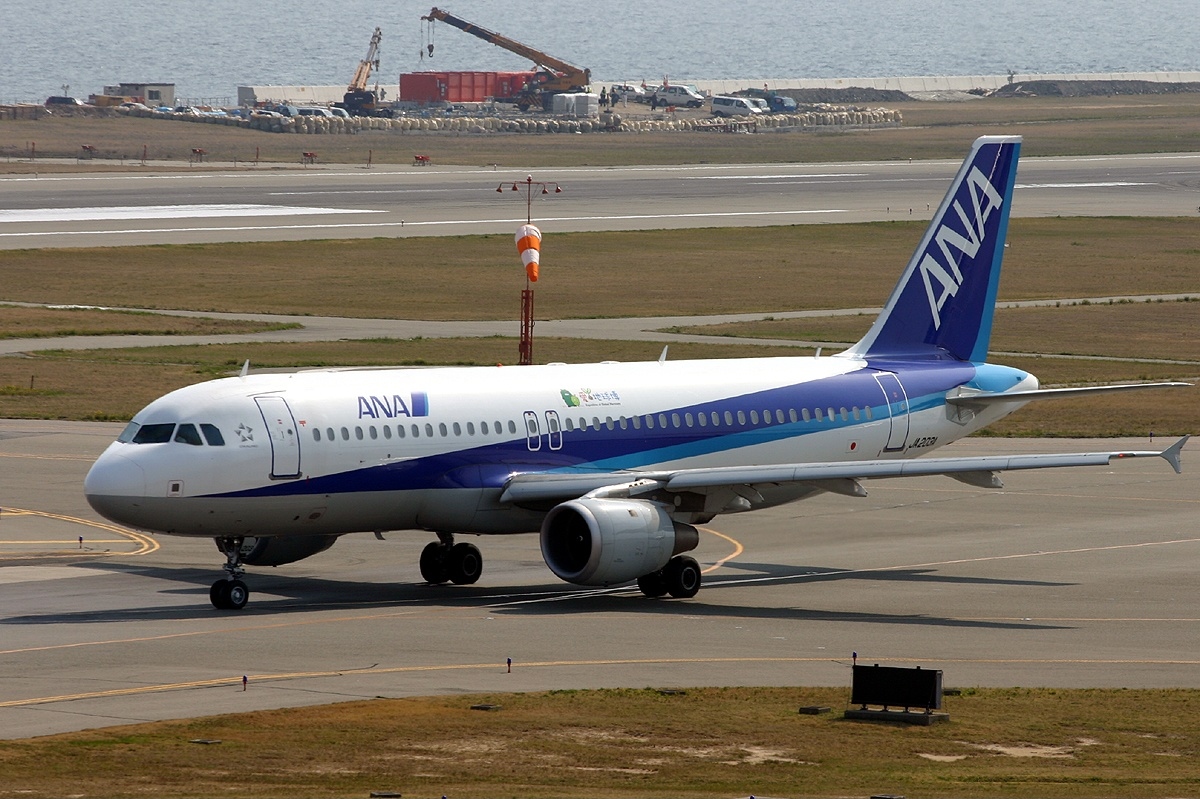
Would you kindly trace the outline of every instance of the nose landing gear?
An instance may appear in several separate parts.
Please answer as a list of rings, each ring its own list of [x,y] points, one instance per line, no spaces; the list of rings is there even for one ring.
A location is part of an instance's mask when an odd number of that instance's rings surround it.
[[[241,566],[241,549],[245,539],[238,537],[222,537],[214,539],[218,548],[226,557],[226,563],[223,567],[227,574],[226,578],[215,581],[210,589],[210,599],[214,607],[220,610],[241,610],[247,604],[249,597],[248,587],[241,579],[244,572]]]

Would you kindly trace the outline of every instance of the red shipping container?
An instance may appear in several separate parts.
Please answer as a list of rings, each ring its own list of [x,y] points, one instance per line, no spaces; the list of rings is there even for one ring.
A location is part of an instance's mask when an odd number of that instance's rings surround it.
[[[400,100],[422,103],[443,102],[457,103],[468,102],[481,102],[491,98],[507,98],[515,96],[522,87],[533,80],[534,72],[487,72],[460,71],[456,72],[425,72],[400,74]]]

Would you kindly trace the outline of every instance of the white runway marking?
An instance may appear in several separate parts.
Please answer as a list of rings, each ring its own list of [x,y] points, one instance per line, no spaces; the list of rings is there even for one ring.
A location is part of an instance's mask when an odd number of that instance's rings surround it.
[[[141,206],[91,207],[52,209],[0,209],[0,223],[107,221],[117,220],[281,216],[382,213],[375,210],[280,206],[249,204],[208,204],[202,205]]]
[[[252,226],[224,227],[200,227],[147,229],[71,230],[28,232],[0,232],[0,238],[66,236],[71,235],[117,235],[163,233],[208,232],[244,232],[293,229],[302,230],[358,228],[417,227],[489,224],[521,224],[525,222],[525,218],[505,218],[507,219],[453,220],[395,222]],[[846,209],[821,209],[817,210],[792,210],[639,215],[592,216],[541,218],[541,222],[616,221],[637,221],[684,218],[760,217],[767,216],[830,214],[847,213]]]
[[[1112,187],[1128,187],[1157,185],[1151,183],[1116,181],[1114,182],[1057,183],[1033,184],[1016,184],[1014,188],[1023,189],[1053,188],[1060,189],[1089,188]]]

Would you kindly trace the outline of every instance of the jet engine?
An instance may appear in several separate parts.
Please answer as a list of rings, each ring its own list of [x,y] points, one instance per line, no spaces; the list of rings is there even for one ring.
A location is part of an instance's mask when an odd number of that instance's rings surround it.
[[[339,537],[335,535],[291,535],[276,537],[248,537],[244,539],[241,550],[241,561],[246,564],[258,566],[276,566],[291,563],[315,555],[329,549]]]
[[[542,524],[540,536],[542,554],[547,565],[559,579],[578,585],[604,586],[624,583],[661,570],[674,555],[695,549],[700,541],[697,528],[673,521],[664,505],[640,500],[597,498],[582,498],[557,505],[547,515]]]

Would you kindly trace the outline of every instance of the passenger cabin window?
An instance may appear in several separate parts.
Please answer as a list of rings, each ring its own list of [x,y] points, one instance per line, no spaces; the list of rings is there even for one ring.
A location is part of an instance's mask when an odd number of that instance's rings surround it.
[[[202,446],[203,444],[199,433],[194,424],[187,423],[179,425],[174,439],[175,442],[196,446]]]
[[[169,423],[163,424],[150,424],[141,426],[132,439],[134,444],[141,444],[166,443],[170,441],[175,429],[175,423]]]

